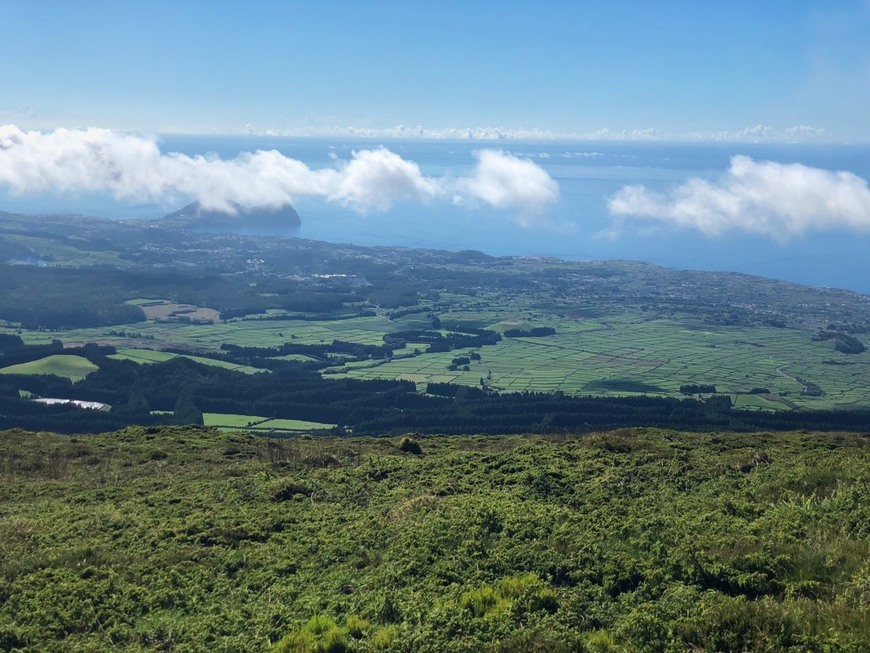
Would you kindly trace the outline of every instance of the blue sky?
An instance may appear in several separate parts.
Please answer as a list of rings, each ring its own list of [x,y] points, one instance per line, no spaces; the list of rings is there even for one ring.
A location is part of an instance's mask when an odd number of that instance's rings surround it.
[[[774,138],[808,137],[841,142],[870,142],[870,2],[859,0],[789,0],[710,2],[389,2],[74,1],[0,1],[0,14],[6,27],[0,45],[0,121],[28,129],[95,126],[124,130],[190,133],[311,133],[336,128],[387,130],[401,124],[433,130],[497,127],[596,137],[718,138],[733,140],[767,134]],[[770,131],[743,131],[761,124]]]
[[[344,223],[397,243],[402,231],[450,220],[462,241],[429,245],[488,248],[488,224],[501,224],[506,235],[502,253],[651,257],[668,265],[725,265],[807,281],[867,289],[870,222],[870,0],[457,1],[81,0],[0,0],[0,210],[88,211],[89,202],[115,201],[106,214],[117,215],[134,206],[161,213],[196,199],[213,209],[291,202],[306,209],[302,222],[316,237],[347,237]],[[593,140],[717,141],[703,146],[672,144],[658,149],[646,143],[578,144]],[[395,136],[463,138],[470,135],[479,142],[461,144],[390,140]],[[486,223],[476,242],[468,225]],[[685,168],[673,169],[677,155],[685,157]],[[758,262],[738,264],[754,251]],[[209,154],[223,142],[222,159]],[[372,136],[361,145],[353,136]]]

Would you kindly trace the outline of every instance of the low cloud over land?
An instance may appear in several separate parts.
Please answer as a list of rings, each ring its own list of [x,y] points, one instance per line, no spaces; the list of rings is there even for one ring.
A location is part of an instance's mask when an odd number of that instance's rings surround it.
[[[397,203],[443,201],[478,203],[508,212],[522,225],[545,221],[544,210],[559,199],[558,184],[541,168],[532,162],[498,150],[482,150],[476,153],[477,162],[470,176],[436,177],[424,175],[418,165],[383,147],[355,151],[350,160],[337,160],[332,167],[314,169],[273,149],[241,154],[232,159],[161,152],[156,139],[103,129],[38,131],[23,131],[12,125],[0,126],[0,185],[16,193],[101,192],[120,199],[175,201],[197,200],[207,209],[232,211],[232,204],[279,206],[303,196],[318,196],[362,212],[387,210]]]
[[[638,219],[698,230],[709,235],[719,235],[731,230],[759,233],[783,240],[812,231],[839,229],[870,232],[870,189],[866,180],[850,172],[834,172],[798,164],[784,164],[767,161],[756,161],[747,156],[739,155],[732,158],[729,169],[719,179],[712,181],[694,177],[666,193],[653,191],[641,185],[625,186],[608,200],[608,210],[616,219]]]

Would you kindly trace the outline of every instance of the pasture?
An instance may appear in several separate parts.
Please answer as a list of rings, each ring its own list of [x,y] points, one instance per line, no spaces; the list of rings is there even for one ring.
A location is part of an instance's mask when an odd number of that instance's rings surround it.
[[[339,357],[325,375],[365,379],[405,379],[424,385],[430,382],[450,382],[473,386],[483,384],[498,392],[561,391],[567,394],[623,395],[654,394],[678,396],[682,384],[714,384],[719,392],[736,396],[738,405],[780,410],[792,404],[812,408],[856,408],[870,405],[870,351],[851,356],[835,351],[831,342],[812,341],[812,332],[799,329],[706,325],[688,317],[648,319],[643,313],[631,311],[593,318],[572,317],[518,303],[502,307],[491,299],[452,297],[449,307],[442,298],[438,311],[443,323],[451,328],[474,327],[500,331],[550,325],[557,331],[553,336],[505,338],[496,345],[477,349],[482,359],[470,363],[469,371],[446,369],[454,357],[470,351],[413,355],[415,347],[425,352],[426,344],[410,342],[403,348],[394,350],[393,359],[343,363]],[[382,345],[385,333],[429,327],[428,318],[418,313],[390,320],[384,315],[335,320],[234,319],[220,324],[191,324],[164,322],[145,322],[126,326],[135,337],[118,336],[118,327],[83,329],[57,332],[25,331],[20,334],[29,344],[45,344],[58,337],[65,342],[97,342],[121,347],[118,356],[142,362],[173,354],[143,350],[142,346],[186,348],[204,354],[192,360],[225,367],[232,364],[207,358],[208,352],[218,351],[223,343],[260,347],[276,347],[284,343],[325,344],[340,340],[369,345]],[[770,389],[771,399],[742,398],[752,388]],[[823,396],[802,394],[808,382],[820,386]],[[259,370],[235,366],[231,368],[250,373]],[[304,360],[305,356],[289,355],[286,360]]]
[[[759,386],[770,390],[772,394],[809,407],[825,408],[870,405],[870,390],[865,382],[870,376],[870,354],[848,357],[835,351],[828,343],[812,341],[806,331],[757,327],[698,327],[678,320],[645,320],[632,316],[617,316],[599,321],[551,320],[557,335],[541,338],[506,338],[494,346],[478,348],[481,360],[471,362],[469,371],[446,369],[450,362],[460,351],[351,364],[342,373],[354,379],[404,379],[419,383],[448,382],[477,386],[482,382],[496,391],[520,392],[525,391],[612,395],[653,394],[678,395],[681,384],[714,384],[719,392],[739,395]],[[776,409],[786,405],[760,398],[740,400],[745,405]],[[814,397],[801,394],[807,381],[820,385],[825,395]],[[521,321],[501,321],[498,326],[512,328]],[[522,323],[538,325],[538,321]]]
[[[49,374],[67,378],[74,382],[82,380],[89,374],[98,370],[97,366],[85,358],[75,355],[58,354],[45,357],[35,361],[8,366],[0,369],[0,374],[17,374],[34,375]]]
[[[399,321],[394,323],[383,317],[361,317],[349,319],[320,321],[293,319],[284,320],[250,319],[235,319],[217,324],[192,324],[180,322],[142,322],[116,327],[101,327],[74,329],[52,332],[23,330],[20,335],[27,344],[49,344],[53,338],[59,338],[66,342],[95,342],[120,346],[125,342],[146,340],[156,348],[187,348],[203,352],[216,351],[225,343],[243,346],[262,347],[275,347],[287,342],[303,344],[325,344],[337,339],[364,344],[381,345],[383,334],[404,328]],[[136,336],[118,336],[119,332],[135,332]]]
[[[33,257],[40,260],[47,265],[59,267],[73,267],[110,266],[118,268],[132,267],[132,263],[121,256],[118,252],[110,250],[96,250],[91,247],[92,243],[85,239],[74,236],[69,236],[62,240],[55,238],[13,233],[1,233],[0,239],[26,248],[31,252]]]
[[[732,401],[737,408],[746,409],[773,410],[788,410],[789,406],[781,400],[776,400],[773,395],[740,394],[742,395],[732,395]]]
[[[196,355],[178,354],[170,352],[142,349],[124,349],[108,357],[118,360],[128,360],[142,364],[147,364],[166,361],[179,357],[185,358],[201,364],[228,369],[248,374],[253,374],[269,371],[262,369],[244,365],[240,365],[221,360]]]
[[[336,424],[330,424],[290,419],[274,419],[260,416],[214,413],[203,413],[203,422],[205,426],[215,427],[220,430],[231,431],[245,431],[253,433],[264,433],[301,432],[333,429]]]

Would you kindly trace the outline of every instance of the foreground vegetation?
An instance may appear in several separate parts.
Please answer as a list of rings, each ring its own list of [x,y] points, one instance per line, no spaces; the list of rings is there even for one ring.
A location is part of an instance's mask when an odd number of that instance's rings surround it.
[[[820,433],[691,434],[639,429],[584,436],[422,437],[383,439],[294,438],[277,441],[190,427],[135,427],[113,434],[79,438],[7,430],[0,438],[0,650],[125,650],[432,651],[770,651],[863,651],[870,647],[870,504],[867,435]]]

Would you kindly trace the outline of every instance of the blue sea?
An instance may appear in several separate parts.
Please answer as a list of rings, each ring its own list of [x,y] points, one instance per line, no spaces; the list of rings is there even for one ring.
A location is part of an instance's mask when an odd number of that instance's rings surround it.
[[[494,148],[533,160],[558,182],[561,200],[547,212],[551,226],[521,227],[508,212],[475,206],[455,206],[446,202],[400,204],[385,212],[360,215],[349,208],[317,198],[300,198],[294,204],[304,223],[295,235],[306,238],[363,245],[394,245],[455,250],[474,249],[493,255],[533,255],[575,259],[622,259],[641,260],[672,268],[744,272],[816,286],[838,287],[870,294],[870,234],[838,230],[810,233],[783,242],[753,233],[733,232],[714,237],[672,227],[647,228],[643,223],[629,222],[617,236],[605,235],[612,225],[606,201],[626,184],[642,184],[651,189],[666,191],[693,177],[715,179],[727,170],[731,157],[737,154],[784,163],[799,163],[828,170],[848,170],[870,181],[870,145],[721,144],[672,144],[635,142],[516,142],[302,139],[255,137],[161,137],[161,151],[194,154],[212,153],[224,158],[259,149],[275,149],[314,168],[333,166],[335,158],[349,159],[352,152],[381,145],[418,164],[425,175],[470,175],[475,165],[474,150]],[[179,205],[116,203],[112,198],[93,195],[57,196],[13,196],[0,190],[0,210],[31,213],[62,212],[121,218],[156,218],[178,209]]]

